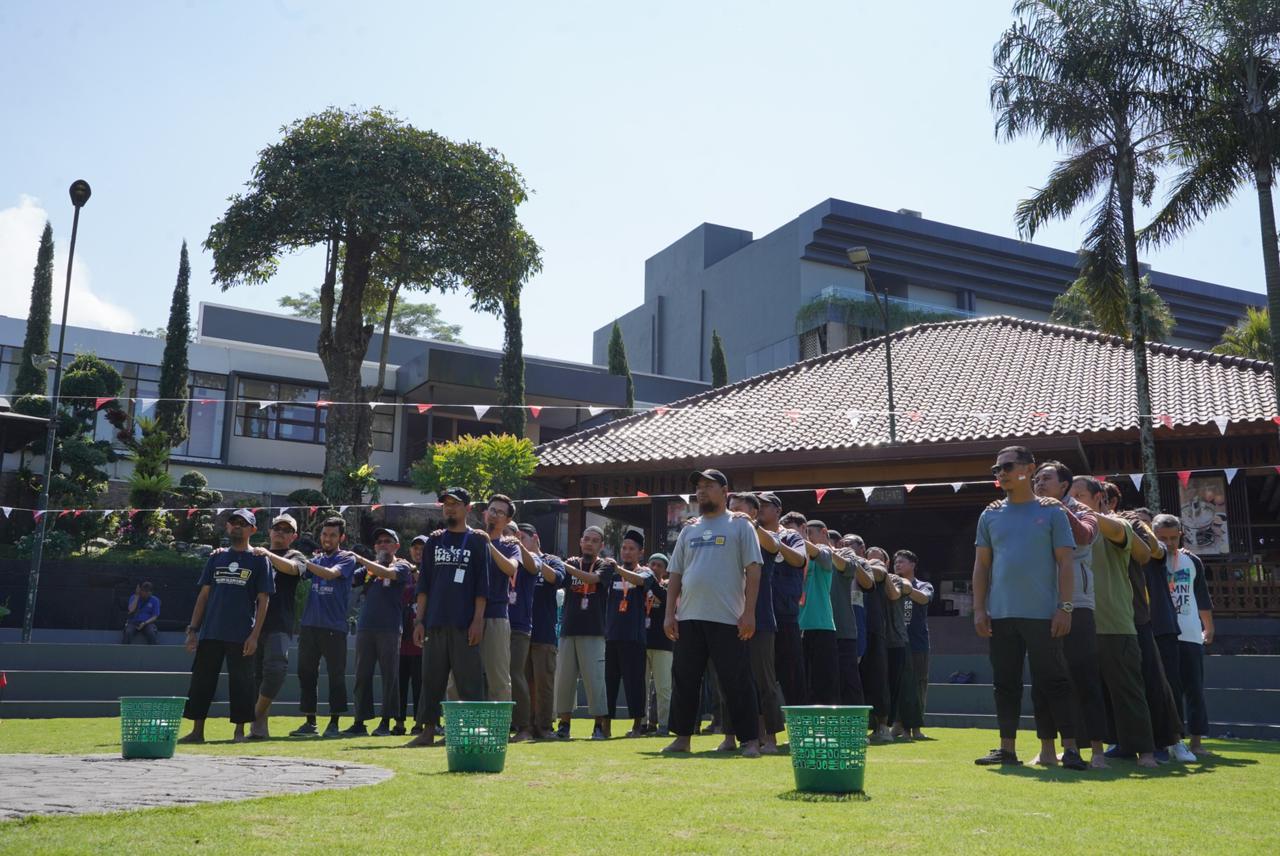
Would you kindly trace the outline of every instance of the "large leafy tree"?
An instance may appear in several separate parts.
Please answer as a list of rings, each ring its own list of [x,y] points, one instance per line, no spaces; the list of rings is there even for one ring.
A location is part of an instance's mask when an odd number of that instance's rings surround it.
[[[382,381],[365,386],[360,372],[375,328],[365,317],[369,284],[389,277],[402,288],[453,290],[465,286],[477,307],[500,301],[504,288],[527,277],[529,257],[517,251],[520,229],[515,210],[528,194],[520,172],[496,151],[474,143],[457,143],[433,132],[417,129],[384,110],[348,111],[332,108],[284,127],[282,140],[261,151],[245,193],[233,197],[223,218],[212,227],[205,245],[214,255],[213,280],[223,287],[264,282],[274,274],[280,254],[314,246],[325,246],[325,268],[320,290],[318,353],[327,373],[331,401],[366,403],[382,393]],[[325,493],[337,501],[354,500],[361,490],[351,478],[368,460],[372,446],[369,407],[333,406],[327,418]]]
[[[16,395],[44,395],[47,390],[47,372],[45,368],[35,366],[31,358],[42,356],[49,352],[54,246],[52,228],[47,221],[40,240],[34,274],[24,342],[15,383]]]
[[[1164,81],[1176,75],[1186,57],[1181,5],[1173,0],[1019,0],[1014,9],[1016,20],[996,43],[991,98],[998,136],[1008,139],[1031,135],[1053,143],[1066,154],[1055,166],[1046,184],[1017,206],[1016,219],[1020,232],[1030,238],[1048,221],[1066,217],[1081,206],[1095,201],[1081,254],[1081,275],[1092,304],[1113,299],[1124,300],[1134,362],[1146,504],[1160,508],[1147,354],[1135,219],[1135,203],[1150,204],[1166,142]]]
[[[1270,362],[1273,358],[1273,333],[1269,309],[1248,308],[1246,316],[1224,331],[1221,341],[1211,350],[1218,354],[1239,356]]]
[[[1081,329],[1093,330],[1126,339],[1130,338],[1127,316],[1127,304],[1122,287],[1101,291],[1089,288],[1086,280],[1080,278],[1073,282],[1066,291],[1055,299],[1050,316],[1051,322]],[[1140,282],[1143,307],[1141,316],[1147,341],[1165,342],[1169,339],[1176,322],[1167,304],[1150,285],[1149,278],[1144,276]]]
[[[1162,244],[1175,238],[1210,213],[1228,204],[1241,187],[1253,186],[1257,199],[1266,290],[1270,311],[1264,319],[1272,326],[1266,339],[1273,342],[1280,333],[1280,251],[1273,200],[1277,147],[1280,143],[1280,0],[1200,0],[1189,23],[1196,54],[1183,76],[1170,81],[1170,122],[1174,129],[1173,152],[1182,169],[1176,177],[1166,203],[1140,237],[1146,241]],[[1261,316],[1252,313],[1234,330],[1252,337]],[[1276,390],[1280,401],[1280,376],[1276,377]]]
[[[391,329],[399,335],[428,338],[448,342],[461,342],[461,326],[449,323],[442,318],[439,307],[432,303],[397,300],[391,313]],[[279,298],[278,304],[295,316],[317,321],[321,316],[320,289]],[[364,313],[366,324],[381,324],[385,317],[391,289],[377,287],[380,283],[370,282]]]
[[[186,420],[189,369],[188,362],[188,332],[190,327],[189,291],[190,269],[187,246],[184,239],[181,249],[177,277],[172,297],[160,374],[159,399],[156,405],[156,428],[172,446],[179,444],[189,435]]]

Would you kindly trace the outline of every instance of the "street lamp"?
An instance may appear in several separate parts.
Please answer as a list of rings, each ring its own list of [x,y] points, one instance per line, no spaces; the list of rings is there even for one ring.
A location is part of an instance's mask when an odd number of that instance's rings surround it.
[[[73,224],[68,255],[58,349],[53,365],[54,370],[53,393],[50,400],[50,412],[44,458],[43,477],[38,507],[41,512],[47,512],[49,501],[49,489],[51,480],[53,455],[56,442],[59,400],[72,269],[80,212],[91,196],[91,186],[82,179],[72,183],[69,189],[69,195],[74,208]],[[22,641],[26,643],[31,641],[37,591],[46,529],[47,513],[42,513],[36,525],[22,635]]]
[[[871,256],[867,247],[852,247],[847,252],[847,257],[852,266],[866,277],[875,301],[881,313],[885,329],[885,352],[888,394],[889,439],[891,444],[897,442],[896,429],[896,412],[894,396],[891,345],[891,331],[887,309],[888,294],[882,300],[869,270]]]

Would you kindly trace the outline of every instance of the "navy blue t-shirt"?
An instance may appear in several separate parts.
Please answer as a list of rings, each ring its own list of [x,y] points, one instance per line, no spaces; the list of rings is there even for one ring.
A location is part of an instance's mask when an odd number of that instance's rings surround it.
[[[483,540],[469,532],[456,533],[447,531],[437,536],[430,536],[424,547],[421,571],[415,593],[427,595],[424,625],[428,630],[443,627],[468,628],[474,617],[475,599],[488,597],[488,546]]]
[[[1143,568],[1149,600],[1149,605],[1153,635],[1178,635],[1180,631],[1177,612],[1174,606],[1166,572],[1166,563],[1164,559],[1150,561],[1144,564]]]
[[[558,557],[548,554],[542,554],[539,558],[542,564],[552,568],[556,576],[556,582],[548,582],[540,572],[534,580],[532,600],[532,622],[531,643],[550,644],[558,644],[557,627],[559,606],[557,596],[557,592],[564,587],[567,574],[562,561]]]
[[[774,633],[778,629],[775,615],[773,593],[773,583],[774,575],[777,564],[770,557],[761,562],[760,579],[755,611],[756,631]]]
[[[669,651],[673,650],[673,642],[666,636],[664,627],[668,589],[665,581],[658,583],[655,577],[655,583],[650,586],[646,593],[645,615],[646,649]]]
[[[199,587],[209,586],[210,590],[198,635],[199,640],[213,640],[243,644],[252,631],[255,619],[257,594],[271,594],[275,590],[267,559],[246,551],[227,550],[210,556],[199,580]]]
[[[524,567],[517,545],[517,568],[515,576],[508,579],[508,615],[512,632],[531,635],[533,622],[533,601],[536,582],[542,575],[538,572],[531,573]],[[535,567],[540,567],[540,562],[535,558]]]
[[[871,590],[863,589],[866,627],[869,634],[887,635],[888,601],[884,592],[885,580],[876,581]]]
[[[487,603],[484,618],[509,618],[511,579],[492,561],[488,561],[488,581]],[[515,560],[518,567],[520,564],[519,543],[512,539],[503,538],[492,542],[494,546],[500,554]],[[486,560],[490,559],[486,550]],[[517,575],[522,571],[517,567]]]
[[[362,583],[364,590],[364,599],[357,625],[359,631],[403,631],[403,589],[412,580],[412,565],[404,559],[396,559],[390,567],[398,573],[395,579],[382,579],[365,570],[362,574]]]
[[[601,583],[587,583],[568,573],[566,581],[567,586],[562,621],[561,636],[604,636],[604,613],[606,602],[605,592]],[[575,557],[566,562],[590,573],[599,573],[603,568],[603,561],[598,558],[594,559],[583,568],[581,558]]]
[[[788,564],[780,552],[764,555],[764,565],[772,565],[773,570],[771,582],[772,602],[775,620],[775,626],[798,627],[799,602],[803,588],[804,567],[794,567]],[[782,530],[780,534],[781,540],[790,547],[803,551],[804,547],[803,538],[791,530]]]
[[[907,623],[907,631],[909,647],[913,652],[928,652],[930,648],[927,618],[929,605],[916,603],[904,594],[902,598],[908,601],[904,606]],[[917,591],[924,592],[932,603],[934,591],[932,584],[916,578],[911,584]]]
[[[339,551],[331,555],[322,555],[311,560],[315,564],[340,572],[340,576],[330,580],[324,579],[307,570],[305,576],[312,581],[301,621],[302,626],[314,627],[344,633],[348,631],[347,617],[350,605],[352,583],[357,564],[353,556]]]
[[[647,577],[644,585],[636,585],[624,579],[613,565],[601,571],[601,584],[606,588],[605,629],[606,641],[629,641],[644,644],[647,638],[644,625],[646,592],[653,583],[653,576],[646,568],[640,567],[634,571]]]

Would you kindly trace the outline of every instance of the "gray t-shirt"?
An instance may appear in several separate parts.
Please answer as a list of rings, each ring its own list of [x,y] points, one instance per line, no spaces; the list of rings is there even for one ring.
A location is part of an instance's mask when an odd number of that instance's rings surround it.
[[[840,550],[840,554],[849,563],[844,572],[835,572],[832,577],[831,592],[832,609],[837,639],[853,640],[857,638],[857,625],[853,610],[853,599],[852,590],[857,589],[854,580],[855,566],[860,560],[850,551]]]
[[[1093,541],[1083,544],[1077,543],[1073,553],[1073,559],[1075,570],[1075,580],[1073,588],[1073,607],[1093,610],[1095,606],[1095,598],[1092,567]],[[1071,512],[1089,510],[1069,495],[1063,502]],[[1098,534],[1095,530],[1095,541]]]
[[[745,608],[745,567],[763,562],[754,527],[749,520],[723,513],[712,517],[704,516],[682,530],[670,558],[669,574],[681,576],[681,591],[676,610],[677,620],[697,620],[736,625]]]
[[[1076,546],[1065,509],[1060,507],[1045,507],[1034,501],[1019,503],[1004,502],[983,512],[978,522],[975,546],[992,548],[992,564],[988,608],[990,618],[1051,619],[1058,603],[1056,548]]]

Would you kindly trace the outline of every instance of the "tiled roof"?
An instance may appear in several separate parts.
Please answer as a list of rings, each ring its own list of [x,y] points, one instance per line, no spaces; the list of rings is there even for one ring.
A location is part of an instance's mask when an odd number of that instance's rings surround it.
[[[910,444],[1134,430],[1138,427],[1132,346],[1117,337],[1005,316],[913,326],[892,334],[892,350],[898,442]],[[700,394],[655,410],[629,416],[541,445],[537,451],[542,468],[596,468],[603,466],[870,446],[889,440],[883,337]],[[1149,367],[1157,436],[1169,426],[1210,425],[1223,417],[1232,422],[1271,419],[1277,412],[1270,363],[1163,345],[1149,345]]]

